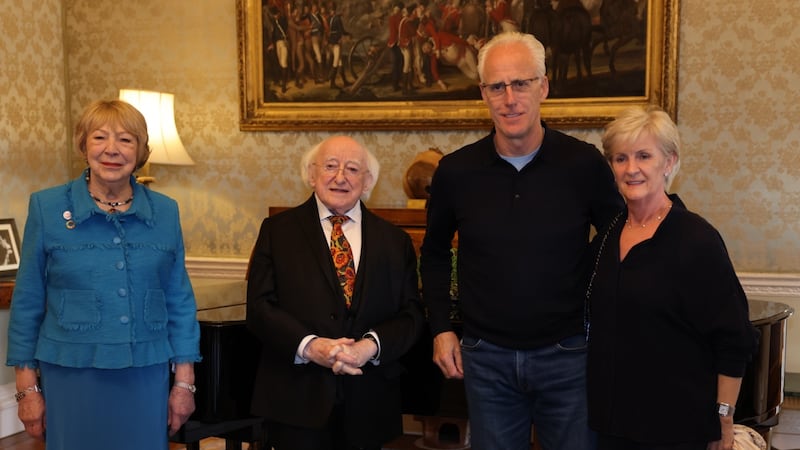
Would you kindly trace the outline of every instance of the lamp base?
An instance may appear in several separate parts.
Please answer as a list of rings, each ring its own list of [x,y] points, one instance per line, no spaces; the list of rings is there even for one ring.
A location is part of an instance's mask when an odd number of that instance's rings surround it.
[[[138,183],[148,187],[151,183],[155,182],[155,177],[149,176],[138,176],[137,175],[136,180]]]

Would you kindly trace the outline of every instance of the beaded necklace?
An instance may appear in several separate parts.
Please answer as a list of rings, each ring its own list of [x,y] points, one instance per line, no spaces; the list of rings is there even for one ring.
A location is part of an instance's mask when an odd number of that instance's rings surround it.
[[[109,202],[102,200],[94,195],[89,191],[90,196],[97,202],[111,207],[108,211],[109,213],[113,214],[117,212],[116,207],[122,206],[131,203],[134,198],[133,194],[132,196],[125,201]]]
[[[91,198],[95,201],[101,204],[106,205],[110,207],[107,213],[113,214],[117,212],[117,207],[121,206],[126,205],[132,202],[134,198],[133,193],[127,200],[123,201],[110,202],[102,200],[96,196],[90,191],[88,191],[88,183],[90,179],[90,170],[87,169],[85,179],[87,183],[87,190]]]

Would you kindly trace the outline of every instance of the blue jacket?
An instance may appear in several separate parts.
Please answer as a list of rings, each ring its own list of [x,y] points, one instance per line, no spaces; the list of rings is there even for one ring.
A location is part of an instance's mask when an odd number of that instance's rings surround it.
[[[199,327],[196,317],[195,297],[185,267],[185,253],[177,203],[168,197],[145,188],[131,179],[135,198],[127,212],[108,214],[98,208],[89,196],[86,179],[82,176],[66,184],[37,192],[31,196],[9,322],[7,366],[37,367],[39,361],[70,367],[119,368],[148,366],[159,363],[199,361]]]

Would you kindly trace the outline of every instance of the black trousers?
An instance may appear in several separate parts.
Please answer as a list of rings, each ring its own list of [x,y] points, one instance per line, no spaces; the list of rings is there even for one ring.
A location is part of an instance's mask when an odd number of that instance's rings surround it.
[[[352,444],[344,431],[343,414],[343,408],[335,406],[327,423],[323,428],[311,428],[299,427],[273,422],[267,422],[269,441],[275,450],[381,450],[382,445],[378,444],[374,446],[361,446]]]

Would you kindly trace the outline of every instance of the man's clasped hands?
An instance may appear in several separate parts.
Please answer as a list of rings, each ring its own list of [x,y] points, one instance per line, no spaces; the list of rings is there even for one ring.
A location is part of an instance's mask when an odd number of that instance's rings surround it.
[[[334,339],[318,337],[310,341],[303,351],[304,358],[321,366],[329,368],[336,374],[360,375],[363,373],[361,367],[365,365],[378,351],[376,343],[369,339],[361,339],[357,341],[351,338],[342,338]]]

